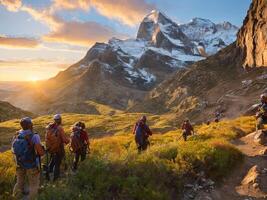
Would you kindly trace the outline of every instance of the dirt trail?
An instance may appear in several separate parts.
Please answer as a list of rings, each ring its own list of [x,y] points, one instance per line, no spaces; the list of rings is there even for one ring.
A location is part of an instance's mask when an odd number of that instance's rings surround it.
[[[202,194],[196,199],[201,200],[209,199],[218,200],[256,200],[267,199],[267,170],[265,173],[264,168],[267,168],[267,156],[261,155],[261,151],[267,149],[267,146],[260,145],[254,142],[254,133],[253,133],[233,142],[234,145],[243,152],[244,156],[244,162],[234,170],[230,172],[228,178],[225,179],[220,186],[209,194]],[[255,172],[256,167],[254,167],[256,164],[259,173]],[[260,184],[256,183],[260,181]],[[258,184],[259,186],[255,185]]]

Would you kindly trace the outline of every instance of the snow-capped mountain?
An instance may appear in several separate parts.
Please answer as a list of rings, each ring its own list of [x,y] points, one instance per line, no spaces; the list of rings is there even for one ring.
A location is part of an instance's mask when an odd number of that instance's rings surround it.
[[[229,45],[236,40],[236,36],[238,31],[238,27],[235,26],[228,22],[224,22],[222,23],[216,24],[209,20],[208,19],[194,18],[188,23],[187,24],[183,24],[179,26],[185,35],[193,42],[197,45],[202,54],[211,55],[215,54],[217,52],[221,49]]]
[[[84,102],[88,100],[92,100],[118,108],[123,109],[128,107],[129,102],[141,101],[147,93],[149,91],[164,80],[171,76],[177,70],[195,62],[204,59],[203,51],[199,48],[201,41],[208,47],[212,46],[215,42],[212,38],[219,38],[219,33],[223,32],[224,38],[228,38],[226,28],[230,30],[229,38],[232,38],[232,29],[225,25],[215,25],[208,20],[204,20],[200,23],[195,20],[186,25],[178,25],[163,13],[154,10],[145,17],[141,23],[136,38],[132,38],[124,40],[113,38],[106,43],[97,43],[90,48],[85,57],[78,62],[45,83],[43,91],[49,90],[47,99],[55,103],[55,106],[48,106],[54,111],[58,108],[69,108],[63,112],[74,112],[76,107],[82,103],[83,112],[87,112],[84,106]],[[65,106],[57,105],[56,101],[62,104],[72,104],[69,106]],[[210,46],[205,43],[212,41]],[[216,32],[218,29],[226,31]],[[197,35],[198,30],[202,33]],[[53,87],[57,84],[57,88]],[[72,106],[73,102],[76,105]]]
[[[237,28],[229,23],[219,24],[215,24],[209,20],[197,18],[193,19],[190,23],[182,25],[178,25],[161,12],[154,10],[146,16],[141,23],[136,38],[123,40],[112,38],[106,43],[97,43],[90,49],[85,57],[77,64],[66,71],[72,70],[72,74],[78,74],[87,69],[92,61],[97,59],[102,65],[102,68],[113,75],[119,73],[124,84],[129,85],[134,88],[149,90],[162,81],[173,72],[180,68],[197,61],[204,59],[206,54],[210,55],[215,53],[220,49],[235,40],[234,32]]]

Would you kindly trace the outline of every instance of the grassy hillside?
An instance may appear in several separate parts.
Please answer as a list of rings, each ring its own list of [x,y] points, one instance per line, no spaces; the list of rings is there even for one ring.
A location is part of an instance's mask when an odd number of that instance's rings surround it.
[[[7,102],[1,101],[0,102],[0,122],[16,118],[18,118],[22,117],[26,115],[31,116],[33,116],[33,114],[29,112],[22,110],[21,109],[14,106]]]
[[[249,117],[245,117],[230,121],[224,121],[217,124],[203,125],[196,127],[198,135],[191,137],[187,143],[177,139],[181,136],[181,130],[173,128],[173,130],[165,131],[171,127],[171,121],[166,120],[163,116],[148,116],[152,129],[159,133],[165,133],[152,135],[150,149],[141,155],[137,155],[135,143],[131,134],[131,126],[141,114],[124,114],[113,116],[96,116],[69,114],[64,114],[65,129],[78,120],[85,121],[90,133],[95,136],[100,136],[109,132],[111,136],[93,139],[91,141],[91,151],[90,158],[85,161],[81,166],[77,175],[65,178],[54,184],[45,184],[40,195],[39,199],[77,199],[77,196],[81,199],[177,199],[181,193],[183,183],[194,176],[201,171],[205,171],[208,176],[214,179],[219,179],[223,176],[239,162],[242,160],[242,155],[229,141],[253,131],[254,127],[254,119]],[[10,152],[0,153],[0,199],[10,199],[10,194],[14,181],[15,168]],[[51,116],[45,116],[34,119],[36,129],[41,130],[44,125],[50,121]],[[18,126],[18,121],[14,120],[0,124],[0,128],[13,132]],[[10,136],[1,134],[1,139],[6,141]],[[67,158],[69,164],[71,159]]]
[[[73,124],[78,121],[84,121],[88,130],[88,131],[91,138],[97,138],[105,136],[117,135],[123,135],[131,133],[134,124],[142,115],[142,113],[138,113],[134,114],[117,114],[112,116],[110,115],[96,115],[74,114],[63,114],[63,125],[65,130],[67,134],[70,134],[70,129]],[[17,119],[0,123],[0,147],[4,145],[9,145],[13,136],[20,128],[19,121],[21,120]],[[153,130],[157,133],[165,133],[170,130],[174,130],[177,128],[173,125],[172,118],[167,116],[147,115],[149,119],[149,124]],[[45,132],[45,128],[47,124],[51,122],[53,117],[52,115],[47,116],[49,115],[36,118],[33,120],[34,126],[34,131],[39,133],[43,137]]]

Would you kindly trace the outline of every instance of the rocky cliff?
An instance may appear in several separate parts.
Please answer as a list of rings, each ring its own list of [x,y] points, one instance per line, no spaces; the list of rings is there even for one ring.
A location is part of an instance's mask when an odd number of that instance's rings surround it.
[[[238,33],[237,46],[241,48],[241,52],[243,57],[243,67],[258,67],[267,66],[267,0],[254,0],[252,4],[244,21],[244,25],[243,26]]]

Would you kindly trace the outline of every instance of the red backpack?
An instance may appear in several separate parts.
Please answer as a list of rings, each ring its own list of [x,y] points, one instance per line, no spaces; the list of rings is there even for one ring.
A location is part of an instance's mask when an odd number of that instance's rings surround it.
[[[81,136],[81,130],[77,128],[76,127],[73,131],[73,132],[70,137],[71,139],[71,143],[70,143],[72,151],[75,152],[77,152],[81,151],[84,146],[84,142]]]

